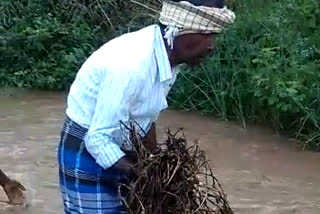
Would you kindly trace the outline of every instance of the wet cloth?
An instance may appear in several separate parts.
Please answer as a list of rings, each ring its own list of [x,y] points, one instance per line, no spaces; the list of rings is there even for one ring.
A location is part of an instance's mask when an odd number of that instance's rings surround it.
[[[65,212],[67,214],[113,214],[122,213],[123,209],[120,198],[119,184],[124,176],[118,171],[112,168],[105,170],[97,164],[95,160],[88,152],[85,147],[83,139],[87,132],[87,130],[67,117],[61,134],[61,138],[58,151],[59,173],[60,186]]]

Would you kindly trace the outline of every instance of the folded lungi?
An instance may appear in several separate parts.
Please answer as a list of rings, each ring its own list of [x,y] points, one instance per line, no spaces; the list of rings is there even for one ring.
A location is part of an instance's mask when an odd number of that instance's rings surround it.
[[[88,152],[85,147],[84,141],[84,137],[88,130],[82,127],[67,117],[65,121],[61,136],[58,153],[60,188],[64,205],[64,210],[66,214],[113,214],[124,213],[119,188],[119,183],[122,176],[120,172],[112,168],[105,170],[97,164],[95,160]]]

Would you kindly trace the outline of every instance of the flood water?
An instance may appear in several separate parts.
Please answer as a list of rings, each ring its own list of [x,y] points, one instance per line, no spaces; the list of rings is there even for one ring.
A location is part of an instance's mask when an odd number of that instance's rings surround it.
[[[267,129],[252,127],[244,129],[237,125],[198,114],[170,110],[162,113],[158,122],[158,137],[162,138],[167,127],[173,130],[183,127],[188,140],[199,139],[202,147],[206,152],[214,168],[214,172],[224,188],[231,206],[236,213],[243,214],[320,214],[320,153],[303,152],[286,138],[274,135],[272,131]],[[0,214],[38,214],[63,213],[62,204],[58,190],[56,154],[60,132],[64,117],[64,96],[60,93],[26,91],[0,92],[0,168],[13,178],[19,180],[28,189],[27,194],[28,205],[15,207],[0,202]],[[5,193],[0,188],[0,201],[6,201]]]

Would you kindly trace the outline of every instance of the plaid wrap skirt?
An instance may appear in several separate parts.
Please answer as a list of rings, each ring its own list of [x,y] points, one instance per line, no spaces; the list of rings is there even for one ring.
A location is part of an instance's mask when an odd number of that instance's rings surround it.
[[[84,144],[84,137],[87,132],[87,130],[71,120],[71,119],[67,117],[64,124],[59,145],[58,154],[60,188],[62,196],[65,214],[112,214],[125,213],[121,200],[119,188],[119,183],[122,176],[120,172],[112,168],[105,170],[97,164],[94,158],[87,151]]]

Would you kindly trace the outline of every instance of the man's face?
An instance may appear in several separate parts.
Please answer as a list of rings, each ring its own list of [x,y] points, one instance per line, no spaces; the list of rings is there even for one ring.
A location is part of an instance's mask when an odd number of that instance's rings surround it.
[[[216,47],[216,34],[186,34],[178,37],[174,40],[174,52],[176,60],[180,63],[185,63],[191,66],[194,66],[200,64],[202,60],[213,52]]]

